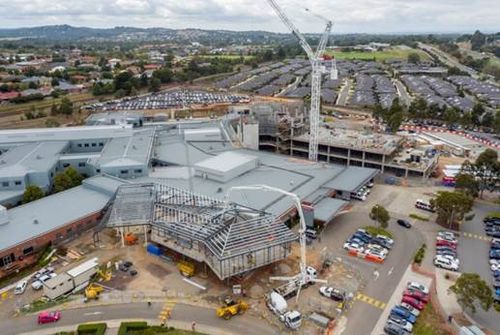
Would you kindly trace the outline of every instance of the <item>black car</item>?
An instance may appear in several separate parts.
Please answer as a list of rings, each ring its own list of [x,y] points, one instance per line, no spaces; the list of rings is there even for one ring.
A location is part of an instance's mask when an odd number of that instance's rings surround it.
[[[435,254],[440,255],[447,256],[451,256],[455,258],[457,258],[457,252],[453,251],[445,250],[440,250],[435,252],[437,253]]]
[[[483,222],[486,223],[495,223],[500,224],[500,218],[496,217],[487,217],[483,219]]]
[[[493,237],[494,238],[500,238],[500,230],[486,230],[486,235],[489,236]]]
[[[137,270],[133,269],[131,269],[129,273],[131,276],[134,276],[138,274]]]
[[[389,335],[406,335],[411,334],[408,332],[404,329],[393,323],[389,323],[388,321],[384,327],[384,332]]]
[[[452,247],[442,246],[437,246],[436,249],[436,253],[441,252],[455,252],[456,254],[456,249],[450,248]]]
[[[397,222],[397,224],[404,227],[409,229],[410,228],[412,227],[411,223],[409,221],[401,219],[398,219]]]

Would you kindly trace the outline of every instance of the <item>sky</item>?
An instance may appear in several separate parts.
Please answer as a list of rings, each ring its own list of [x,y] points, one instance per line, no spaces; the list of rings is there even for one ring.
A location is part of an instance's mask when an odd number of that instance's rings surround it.
[[[0,28],[7,28],[62,24],[103,28],[117,26],[244,30],[262,30],[280,32],[288,32],[265,0],[76,0],[0,0]],[[334,33],[423,33],[446,32],[472,32],[477,29],[488,32],[500,31],[500,0],[307,0],[309,12],[304,9],[304,0],[278,0],[279,4],[302,32],[320,32],[324,25],[323,21],[311,13],[320,13],[334,21]]]

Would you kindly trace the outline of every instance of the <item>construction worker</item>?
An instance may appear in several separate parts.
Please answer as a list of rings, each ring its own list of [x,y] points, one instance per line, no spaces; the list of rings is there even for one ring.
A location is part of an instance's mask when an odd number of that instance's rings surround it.
[[[196,326],[196,322],[194,320],[191,325],[192,331],[195,332],[196,330],[195,331]]]
[[[151,307],[152,304],[151,299],[148,299],[147,304],[148,302],[148,307]]]

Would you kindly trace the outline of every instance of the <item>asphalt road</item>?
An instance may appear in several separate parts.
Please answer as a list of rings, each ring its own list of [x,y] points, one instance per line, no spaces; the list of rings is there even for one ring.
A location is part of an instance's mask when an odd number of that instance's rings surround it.
[[[377,264],[348,256],[342,248],[344,240],[358,228],[373,223],[365,212],[354,212],[342,215],[335,219],[327,228],[322,239],[334,243],[344,256],[344,261],[353,265],[360,271],[367,282],[366,287],[362,290],[363,294],[383,302],[388,302],[398,284],[411,261],[416,250],[422,243],[424,239],[417,229],[406,229],[396,224],[395,220],[391,220],[388,229],[394,233],[395,244],[390,253],[383,264]],[[363,335],[370,334],[384,310],[357,300],[347,315],[348,320],[343,334],[350,335]],[[375,270],[379,275],[376,279]]]
[[[76,309],[62,311],[62,317],[57,323],[41,325],[37,324],[37,315],[21,316],[13,319],[9,319],[2,322],[2,335],[11,335],[27,332],[32,332],[38,329],[49,328],[73,325],[88,322],[100,322],[108,320],[125,319],[156,319],[162,309],[163,304],[154,302],[150,308],[144,303],[134,303],[130,304],[120,304],[103,306],[87,307]],[[201,324],[223,329],[234,334],[280,334],[277,330],[272,329],[267,322],[248,315],[244,315],[238,316],[228,321],[217,318],[213,309],[182,304],[176,304],[172,311],[171,319],[190,323],[194,321],[201,326]]]
[[[339,93],[339,94],[336,105],[344,106],[346,105],[349,94],[349,91],[352,84],[352,80],[350,79],[346,79],[346,83],[342,88],[342,89]]]
[[[439,58],[442,62],[451,67],[456,67],[463,71],[468,73],[474,78],[478,79],[479,76],[477,71],[464,65],[460,63],[456,60],[446,53],[433,46],[421,43],[418,43],[418,47],[429,53],[434,55]]]
[[[489,249],[489,242],[479,239],[460,236],[458,251],[461,264],[461,272],[466,273],[477,273],[488,283],[492,283],[492,277],[490,268],[488,255]],[[482,220],[488,212],[498,210],[498,206],[490,205],[484,203],[476,202],[473,209],[476,214],[473,220],[463,224],[462,228],[462,232],[470,233],[485,236],[484,227]],[[500,334],[500,320],[498,312],[492,309],[486,313],[479,307],[475,315],[471,315],[475,321],[482,325],[495,331],[495,333]]]
[[[396,86],[397,90],[398,91],[401,103],[406,106],[410,106],[411,101],[411,97],[410,96],[406,90],[405,86],[397,79],[393,81]]]

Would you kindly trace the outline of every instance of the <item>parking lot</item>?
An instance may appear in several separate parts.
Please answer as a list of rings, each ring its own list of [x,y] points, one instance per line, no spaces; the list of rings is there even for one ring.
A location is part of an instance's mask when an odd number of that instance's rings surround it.
[[[489,212],[494,211],[498,207],[480,202],[476,202],[473,209],[475,216],[473,220],[464,223],[462,227],[462,235],[459,240],[459,244],[458,253],[461,260],[461,267],[460,272],[477,273],[488,283],[493,283],[492,273],[490,268],[488,254],[490,247],[489,238],[487,238],[484,232],[484,228],[483,219]],[[473,318],[479,323],[493,330],[497,333],[500,333],[500,324],[498,321],[498,312],[492,309],[486,312],[479,308]]]

